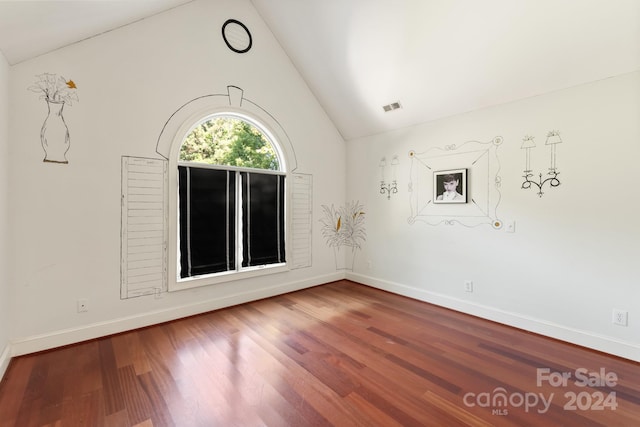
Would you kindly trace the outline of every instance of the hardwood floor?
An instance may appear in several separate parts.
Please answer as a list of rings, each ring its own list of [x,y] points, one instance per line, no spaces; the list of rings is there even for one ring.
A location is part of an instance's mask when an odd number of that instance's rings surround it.
[[[339,282],[45,352],[13,358],[0,387],[0,426],[179,426],[551,426],[640,426],[640,364],[578,347],[346,281]],[[567,376],[566,385],[561,383],[563,373]]]

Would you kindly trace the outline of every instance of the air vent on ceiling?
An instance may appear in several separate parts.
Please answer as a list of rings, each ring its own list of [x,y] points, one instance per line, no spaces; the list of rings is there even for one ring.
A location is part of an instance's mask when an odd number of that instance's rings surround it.
[[[384,105],[383,108],[384,112],[389,112],[398,109],[402,108],[401,104],[398,102],[394,102],[387,105]]]

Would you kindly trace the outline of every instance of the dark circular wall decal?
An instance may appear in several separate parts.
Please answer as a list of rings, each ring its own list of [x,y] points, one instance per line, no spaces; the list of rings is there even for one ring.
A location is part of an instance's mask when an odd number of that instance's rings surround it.
[[[252,37],[250,32],[246,26],[240,21],[233,19],[229,19],[222,25],[222,36],[228,48],[237,53],[246,53],[252,48]]]

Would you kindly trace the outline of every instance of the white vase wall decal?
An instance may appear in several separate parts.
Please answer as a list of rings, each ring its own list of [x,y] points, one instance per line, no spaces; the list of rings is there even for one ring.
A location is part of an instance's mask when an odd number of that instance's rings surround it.
[[[63,115],[64,102],[53,102],[47,101],[48,110],[48,114],[41,129],[41,143],[45,153],[44,162],[49,162],[67,164],[68,160],[66,156],[70,146],[70,141],[68,128],[65,122]]]
[[[70,140],[69,131],[63,115],[64,106],[67,104],[71,106],[74,101],[78,101],[77,88],[74,81],[65,79],[64,77],[49,73],[45,73],[37,75],[37,79],[34,84],[28,87],[28,90],[40,94],[40,99],[46,100],[47,106],[47,115],[41,129],[41,144],[45,153],[44,162],[63,164],[68,164],[67,153],[70,147]]]

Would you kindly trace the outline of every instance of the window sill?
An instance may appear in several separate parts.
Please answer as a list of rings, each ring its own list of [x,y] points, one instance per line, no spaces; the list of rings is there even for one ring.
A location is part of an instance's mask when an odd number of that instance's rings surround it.
[[[194,277],[181,279],[176,279],[174,283],[169,283],[168,288],[168,292],[178,291],[229,282],[267,275],[285,272],[290,270],[285,263],[280,264],[246,268],[240,271],[234,271]]]

